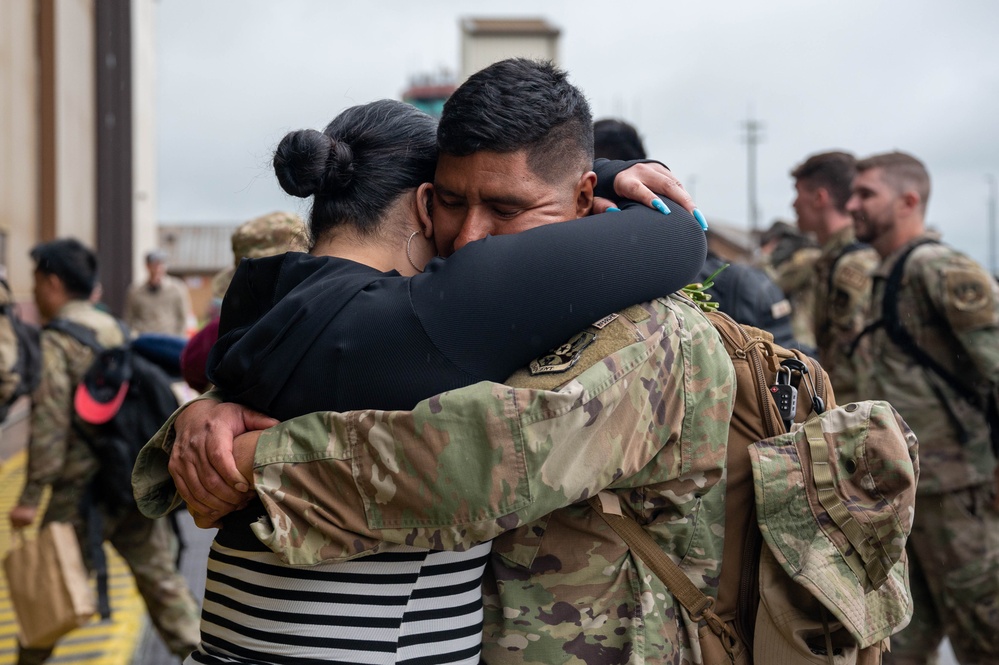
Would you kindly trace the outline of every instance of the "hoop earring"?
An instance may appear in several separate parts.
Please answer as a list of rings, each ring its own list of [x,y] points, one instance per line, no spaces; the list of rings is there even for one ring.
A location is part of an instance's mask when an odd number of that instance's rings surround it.
[[[412,267],[419,273],[424,271],[418,267],[413,260],[411,254],[411,245],[412,241],[419,233],[419,231],[414,231],[410,236],[407,242],[406,246],[406,250],[407,258]]]

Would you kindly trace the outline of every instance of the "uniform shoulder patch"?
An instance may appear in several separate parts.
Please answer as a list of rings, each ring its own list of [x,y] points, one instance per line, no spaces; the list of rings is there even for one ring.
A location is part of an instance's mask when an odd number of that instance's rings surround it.
[[[847,264],[839,267],[834,277],[834,283],[855,291],[862,290],[866,291],[869,285],[869,275],[862,270],[852,265]]]
[[[596,334],[589,331],[583,331],[575,335],[566,342],[542,357],[531,361],[528,369],[533,377],[540,374],[559,373],[566,372],[577,363],[584,349],[596,340]]]
[[[993,281],[984,271],[971,268],[956,267],[943,271],[945,306],[951,324],[955,331],[970,330],[997,323],[997,305]]]
[[[787,316],[792,313],[792,305],[788,299],[783,299],[771,305],[771,314],[774,319],[779,319]]]

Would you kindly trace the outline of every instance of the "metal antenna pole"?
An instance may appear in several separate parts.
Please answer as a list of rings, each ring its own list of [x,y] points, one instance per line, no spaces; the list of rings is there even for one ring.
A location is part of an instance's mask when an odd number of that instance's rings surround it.
[[[997,177],[993,174],[987,174],[986,179],[989,186],[988,211],[988,243],[989,271],[993,276],[997,276],[996,239],[997,209]]]
[[[751,115],[742,125],[746,133],[744,139],[747,145],[747,182],[748,214],[751,231],[756,232],[758,228],[759,219],[759,210],[757,200],[756,157],[756,147],[762,140],[763,123],[752,119]]]

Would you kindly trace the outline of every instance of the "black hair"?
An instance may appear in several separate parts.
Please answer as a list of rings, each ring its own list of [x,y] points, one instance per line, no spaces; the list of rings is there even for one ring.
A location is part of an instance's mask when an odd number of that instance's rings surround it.
[[[845,213],[845,206],[851,195],[851,188],[853,180],[857,172],[855,159],[852,154],[840,151],[833,151],[812,155],[790,172],[792,177],[810,187],[821,187],[826,189],[829,193],[831,201],[837,211]]]
[[[314,197],[310,220],[310,230],[314,242],[335,228],[348,225],[365,235],[377,232],[384,213],[404,191],[433,180],[436,163],[436,120],[410,105],[396,100],[382,100],[352,107],[340,113],[322,132],[309,129],[292,131],[283,138],[275,152],[273,164],[280,185],[287,193],[301,198]]]
[[[438,148],[443,155],[466,156],[482,150],[505,153],[527,150],[527,165],[538,175],[550,183],[564,180],[569,166],[577,164],[585,171],[590,169],[593,158],[593,132],[590,108],[582,92],[568,81],[567,74],[549,62],[514,58],[498,62],[474,74],[454,92],[444,105],[437,135]]]
[[[30,252],[30,256],[35,263],[37,271],[57,276],[63,283],[68,294],[76,299],[86,299],[91,295],[97,280],[97,260],[95,254],[75,238],[66,238],[38,244]]]
[[[594,157],[616,160],[646,159],[646,151],[641,139],[635,127],[625,121],[613,119],[602,119],[594,122]]]

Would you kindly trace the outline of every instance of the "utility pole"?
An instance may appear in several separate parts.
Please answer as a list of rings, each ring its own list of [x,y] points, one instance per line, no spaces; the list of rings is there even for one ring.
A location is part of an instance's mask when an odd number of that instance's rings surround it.
[[[759,216],[759,210],[757,202],[756,160],[756,147],[763,139],[762,132],[764,127],[762,123],[752,118],[752,111],[749,118],[743,123],[743,128],[746,132],[743,138],[747,145],[747,180],[748,214],[751,232],[756,232],[758,228]]]
[[[993,174],[987,174],[986,179],[989,186],[988,211],[988,243],[989,271],[993,276],[997,276],[996,241],[997,207],[997,177]]]

